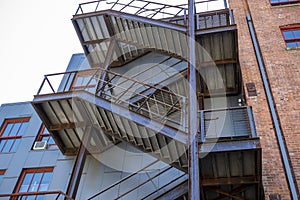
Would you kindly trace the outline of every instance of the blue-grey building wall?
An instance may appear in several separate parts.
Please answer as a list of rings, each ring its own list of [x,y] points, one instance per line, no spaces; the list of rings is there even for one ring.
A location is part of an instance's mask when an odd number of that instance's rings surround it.
[[[6,153],[0,153],[0,169],[6,171],[0,184],[0,193],[2,194],[13,193],[20,175],[21,175],[23,169],[37,168],[54,167],[53,178],[49,187],[49,190],[58,190],[65,191],[66,187],[74,161],[74,156],[64,156],[57,147],[50,148],[46,150],[34,150],[32,149],[42,123],[40,119],[29,102],[19,103],[3,104],[0,108],[0,121],[1,125],[7,119],[30,117],[30,120],[28,125],[17,148],[16,152]]]

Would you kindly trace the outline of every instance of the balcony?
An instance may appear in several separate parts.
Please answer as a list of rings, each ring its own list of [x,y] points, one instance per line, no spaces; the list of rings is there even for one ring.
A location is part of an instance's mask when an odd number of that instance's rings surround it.
[[[259,140],[256,131],[251,107],[247,106],[238,106],[240,107],[235,107],[220,109],[207,110],[203,110],[199,111],[200,119],[199,141],[203,144],[202,147],[202,152],[208,152],[212,150],[208,148],[213,148],[213,151],[242,150],[240,149],[254,149],[259,146]],[[211,143],[214,146],[210,146]]]

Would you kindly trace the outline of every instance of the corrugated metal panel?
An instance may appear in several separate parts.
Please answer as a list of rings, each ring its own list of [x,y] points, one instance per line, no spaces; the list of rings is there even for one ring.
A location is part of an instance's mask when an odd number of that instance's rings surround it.
[[[72,129],[65,129],[65,133],[67,134],[70,141],[74,146],[73,148],[76,147],[74,148],[79,148],[79,147],[81,143],[81,141],[79,137],[76,132]]]
[[[259,149],[252,151],[243,151],[235,152],[237,151],[227,152],[211,153],[201,159],[201,177],[204,179],[213,179],[222,178],[239,177],[254,176],[258,176],[260,172],[258,166],[262,163],[258,163],[257,156]]]
[[[206,51],[207,52],[202,51],[198,52],[199,58],[198,57],[200,63],[205,62],[209,62],[212,60],[211,59],[215,61],[222,60],[236,60],[237,58],[237,35],[236,31],[224,31],[224,32],[201,35],[200,37],[196,38],[196,40]]]
[[[70,122],[68,118],[64,112],[63,108],[61,107],[60,102],[54,101],[50,102],[49,101],[51,108],[52,106],[53,111],[59,120],[61,124],[62,123],[68,124]]]
[[[260,184],[261,170],[260,172],[261,161],[257,159],[260,153],[260,149],[249,151],[239,151],[212,153],[201,159],[201,168],[200,170],[202,182],[201,193],[203,199],[214,199],[224,197],[229,198],[231,194],[244,199],[248,199],[255,200],[260,199],[260,192],[261,188]]]
[[[56,114],[51,107],[51,103],[49,102],[45,102],[41,104],[41,106],[43,110],[43,112],[47,113],[47,117],[51,124],[51,125],[55,125],[60,123],[59,119],[57,118]]]
[[[73,149],[75,148],[74,144],[73,144],[68,136],[68,134],[64,131],[66,130],[60,130],[62,131],[58,131],[58,135],[57,135],[62,141],[64,145],[62,148],[64,149],[68,148]]]

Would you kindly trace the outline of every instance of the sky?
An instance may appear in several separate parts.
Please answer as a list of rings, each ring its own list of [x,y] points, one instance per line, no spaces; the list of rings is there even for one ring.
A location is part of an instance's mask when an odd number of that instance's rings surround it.
[[[60,72],[64,72],[73,53],[82,53],[83,51],[78,38],[72,24],[71,19],[75,13],[79,3],[88,2],[83,0],[0,0],[0,94],[0,104],[17,102],[30,101],[33,99],[33,95],[36,94],[45,74]]]
[[[0,0],[0,105],[4,103],[10,103],[27,101],[31,101],[41,85],[44,75],[53,73],[64,72],[73,53],[82,53],[83,51],[71,21],[72,16],[74,15],[80,3],[92,1],[90,0]],[[180,4],[184,2],[183,0],[178,1]],[[173,0],[164,0],[167,1],[175,1]],[[161,0],[156,1],[161,3]]]

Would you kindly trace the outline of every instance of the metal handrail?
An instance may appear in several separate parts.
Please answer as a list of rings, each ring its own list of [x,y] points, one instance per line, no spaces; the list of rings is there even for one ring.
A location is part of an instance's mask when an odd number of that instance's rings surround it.
[[[50,92],[46,93],[49,94],[63,92],[68,92],[76,90],[84,90],[88,92],[92,92],[94,95],[105,99],[111,102],[130,109],[135,112],[157,120],[163,120],[180,125],[184,125],[185,121],[186,97],[175,93],[155,85],[151,85],[109,70],[99,68],[97,69],[93,69],[52,74],[46,75],[38,91],[37,95],[41,95],[43,88],[50,88]],[[90,76],[87,84],[74,87],[74,81],[77,76],[84,75],[89,74],[86,76]],[[60,80],[61,83],[57,92],[50,79],[50,77],[57,76],[57,75],[61,77],[63,75],[65,80],[69,80],[62,85],[61,85],[64,81]],[[122,79],[120,82],[112,83],[108,80],[99,78],[98,75],[102,73]],[[160,99],[150,95],[149,92],[155,92],[159,94],[167,95],[171,98],[164,99]],[[145,107],[138,101],[143,99],[146,100],[150,103],[155,105],[158,109],[153,109],[153,105],[147,104]],[[98,91],[97,84],[91,88],[91,85],[87,85],[92,81],[93,81],[104,86]],[[169,117],[173,112],[178,112],[178,117]],[[143,88],[143,91],[137,91],[134,89]],[[162,111],[159,107],[165,108]],[[68,88],[65,86],[68,85]]]
[[[149,167],[153,165],[158,162],[159,162],[159,160],[155,160],[155,161],[149,164],[133,173],[127,176],[116,182],[104,189],[99,192],[86,200],[90,200],[98,196],[114,187],[119,184],[125,181],[139,173],[143,171]]]
[[[175,5],[159,3],[146,0],[133,0],[129,2],[128,1],[120,0],[111,1],[107,0],[100,0],[82,3],[77,8],[75,15],[77,15],[104,10],[108,10],[123,11],[127,8],[127,13],[139,16],[141,16],[153,19],[155,18],[158,19],[166,18],[165,15],[168,15],[168,17],[187,16],[187,9],[188,5],[186,4]],[[199,4],[214,2],[220,0],[201,0],[199,1],[195,1],[196,8],[199,7]],[[92,8],[88,11],[85,11],[84,8],[88,6]],[[142,4],[141,6],[137,5],[138,3]],[[90,6],[94,3],[94,7]],[[129,9],[132,12],[128,12]],[[172,12],[168,11],[172,9]],[[149,14],[144,14],[148,12]]]
[[[164,89],[157,87],[156,86],[141,82],[134,79],[109,70],[104,69],[100,68],[96,68],[98,69],[92,69],[78,70],[63,72],[57,73],[53,73],[44,75],[44,80],[43,80],[39,90],[38,89],[37,95],[39,95],[42,89],[45,85],[45,82],[48,82],[50,87],[53,88],[53,93],[57,93],[57,91],[55,91],[51,82],[48,77],[60,75],[74,74],[82,74],[88,72],[94,71],[96,72],[92,75],[97,75],[95,74],[100,72],[98,71],[106,72],[110,74],[115,75],[120,77],[134,82],[153,89],[165,92],[170,94],[174,94],[174,93]],[[175,95],[181,98],[185,98],[184,96],[177,94]]]
[[[89,200],[99,197],[106,192],[114,188],[120,184],[123,183],[130,178],[134,177],[136,175],[140,172],[144,171],[148,168],[159,162],[159,160],[157,160],[153,162],[134,173],[133,173],[118,181],[89,198],[87,199]],[[125,192],[117,196],[115,199],[120,199],[127,195],[146,184],[149,182],[151,182],[155,179],[161,176],[165,173],[174,168],[171,166],[167,166],[158,173],[150,177],[146,180],[137,185]],[[143,197],[143,199],[154,194],[160,190],[167,187],[171,184],[187,175],[184,173],[180,175],[179,175],[164,185],[157,189],[156,189],[149,194],[146,195],[148,196]]]
[[[67,200],[75,200],[63,192],[61,191],[41,191],[39,192],[24,192],[8,194],[0,194],[0,197],[15,197],[13,198],[28,196],[45,195],[53,195],[57,194],[56,198],[55,198],[56,200],[62,195],[63,198]]]
[[[172,166],[168,166],[160,172],[150,177],[146,180],[134,187],[123,193],[115,198],[114,198],[115,200],[120,199],[121,199],[129,194],[134,191],[141,187],[149,182],[151,182],[156,178],[157,178],[165,173],[174,168]],[[152,195],[164,188],[168,186],[178,180],[187,175],[185,174],[181,174],[165,184],[157,189],[156,189],[149,194],[146,195],[148,196],[143,197],[143,199],[147,198],[147,197]],[[124,180],[122,179],[108,188],[105,189],[98,193],[92,197],[91,197],[87,200],[90,200],[96,197],[98,197],[100,196],[105,192],[124,182]],[[135,173],[132,175],[130,175],[130,178],[137,174]],[[127,177],[126,178],[127,180]]]
[[[90,11],[90,12],[94,12],[98,11],[99,6],[101,3],[105,3],[107,5],[112,5],[107,9],[119,11],[123,11],[126,8],[133,8],[140,9],[137,11],[129,14],[133,14],[138,15],[145,12],[156,12],[149,18],[153,18],[157,13],[172,15],[174,14],[172,13],[170,13],[159,10],[159,8],[154,9],[152,8],[147,8],[150,4],[158,6],[161,6],[161,8],[169,8],[178,9],[182,11],[186,9],[182,6],[176,6],[170,5],[154,2],[149,1],[145,0],[135,0],[128,3],[129,2],[122,2],[122,0],[116,0],[115,2],[111,2],[107,0],[98,0],[100,1],[95,1],[87,2],[79,4],[78,8],[76,11],[75,15],[84,14],[87,12],[84,12],[83,7],[87,5],[96,4],[95,9]],[[131,4],[135,2],[135,3],[138,2],[144,3],[146,4],[142,6],[138,6]],[[115,9],[116,5],[118,6],[122,6],[122,8],[120,9]],[[78,12],[82,11],[81,12],[81,13]]]
[[[137,186],[124,193],[116,198],[116,199],[120,199],[125,196],[129,194],[140,187],[151,181],[156,178],[160,176],[164,173],[172,169],[174,167],[170,166],[168,167],[157,174],[150,178],[145,181],[144,181]]]
[[[159,191],[164,189],[170,185],[171,184],[175,182],[184,177],[186,177],[183,182],[188,180],[187,175],[188,174],[182,174],[182,175],[176,178],[171,180],[166,184],[162,186],[159,188],[157,189],[159,190],[154,191],[151,193],[147,195],[140,199],[143,200],[144,200],[153,195]]]

